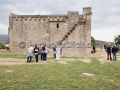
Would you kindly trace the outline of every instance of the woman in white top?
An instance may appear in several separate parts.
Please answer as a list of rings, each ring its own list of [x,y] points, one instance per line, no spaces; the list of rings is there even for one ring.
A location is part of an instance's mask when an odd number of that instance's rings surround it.
[[[61,47],[58,45],[56,48],[56,60],[59,61],[60,59],[60,55]]]

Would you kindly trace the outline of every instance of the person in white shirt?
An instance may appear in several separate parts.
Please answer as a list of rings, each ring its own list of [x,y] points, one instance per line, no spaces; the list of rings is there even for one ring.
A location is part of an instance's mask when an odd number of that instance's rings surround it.
[[[30,47],[28,49],[27,62],[29,62],[30,63],[32,59],[33,55],[33,48],[34,50],[33,45],[30,45]]]
[[[5,46],[7,51],[8,49],[9,51],[9,44],[7,42]]]
[[[61,47],[58,45],[56,48],[56,60],[59,61],[60,59],[60,55]]]

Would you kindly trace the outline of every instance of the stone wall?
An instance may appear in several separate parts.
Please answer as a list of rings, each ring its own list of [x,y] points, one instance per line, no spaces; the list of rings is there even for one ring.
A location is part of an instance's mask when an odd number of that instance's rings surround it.
[[[89,7],[85,7],[87,8],[83,8],[83,15],[79,15],[79,12],[73,11],[74,12],[70,11],[65,15],[64,14],[62,15],[18,15],[11,13],[10,12],[9,19],[9,36],[10,52],[13,53],[26,53],[30,42],[34,44],[36,43],[37,44],[45,42],[51,42],[49,43],[58,42],[64,43],[69,42],[73,42],[78,43],[80,42],[84,44],[91,43],[91,8]],[[77,55],[88,54],[90,53],[90,49],[86,48],[63,48],[63,54],[66,55]],[[20,48],[19,45],[20,42],[25,42],[26,46],[25,48]],[[71,51],[72,49],[72,53]]]
[[[67,33],[68,29],[68,24],[65,22],[50,22],[50,42],[59,42],[61,39],[61,37],[64,37],[64,34]],[[58,29],[57,27],[57,23],[59,27]]]

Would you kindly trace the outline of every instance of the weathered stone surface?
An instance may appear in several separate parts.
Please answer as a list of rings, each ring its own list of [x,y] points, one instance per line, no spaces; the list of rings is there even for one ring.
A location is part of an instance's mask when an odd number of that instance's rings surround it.
[[[66,15],[62,14],[64,15],[18,15],[11,13],[10,12],[9,19],[9,28],[8,32],[9,36],[10,52],[12,53],[21,52],[19,53],[27,52],[27,49],[30,43],[37,44],[39,47],[41,43],[46,42],[52,43],[59,42],[61,42],[60,41],[64,43],[69,42],[79,43],[86,44],[91,43],[91,16],[92,12],[91,11],[91,7],[86,7],[84,8],[83,9],[83,15],[79,15],[79,12],[75,11],[69,11]],[[82,47],[80,48],[63,48],[63,55],[71,55],[73,56],[78,55],[89,54],[91,49]],[[19,45],[20,42],[25,42],[26,46],[25,48],[20,48]],[[77,44],[76,46],[78,46]]]

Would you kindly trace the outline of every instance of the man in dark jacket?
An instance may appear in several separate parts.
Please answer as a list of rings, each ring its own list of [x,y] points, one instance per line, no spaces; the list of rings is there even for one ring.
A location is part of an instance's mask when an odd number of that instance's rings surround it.
[[[104,46],[105,52],[107,47],[105,44]]]
[[[96,49],[94,44],[93,47],[93,52],[96,53]]]
[[[112,60],[111,53],[111,48],[109,44],[106,48],[107,54],[107,59],[110,60],[108,59]]]
[[[116,54],[118,51],[118,49],[115,44],[112,48],[113,58],[113,60],[117,60]]]

